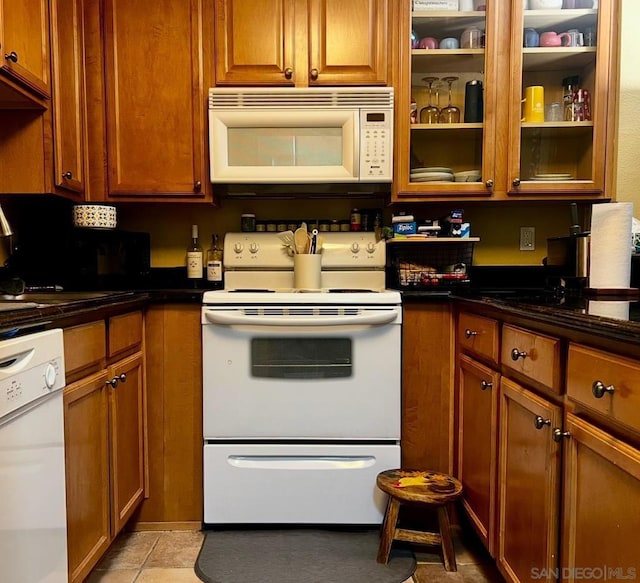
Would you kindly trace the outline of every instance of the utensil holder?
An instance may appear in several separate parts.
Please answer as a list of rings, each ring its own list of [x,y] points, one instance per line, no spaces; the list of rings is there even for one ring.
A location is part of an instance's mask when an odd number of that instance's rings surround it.
[[[296,254],[294,257],[294,288],[299,289],[321,289],[321,254]]]

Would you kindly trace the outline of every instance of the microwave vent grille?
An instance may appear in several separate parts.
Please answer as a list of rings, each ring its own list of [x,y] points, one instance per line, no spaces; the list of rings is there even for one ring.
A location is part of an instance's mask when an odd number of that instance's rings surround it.
[[[209,109],[265,108],[288,109],[342,109],[365,108],[393,108],[393,88],[341,88],[337,89],[315,88],[302,89],[278,88],[250,89],[240,90],[211,88],[209,94]]]

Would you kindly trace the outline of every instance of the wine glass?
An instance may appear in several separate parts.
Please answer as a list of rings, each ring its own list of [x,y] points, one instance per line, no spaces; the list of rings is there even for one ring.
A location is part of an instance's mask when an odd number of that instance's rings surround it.
[[[439,119],[440,110],[437,106],[432,104],[432,92],[433,82],[438,80],[438,77],[426,77],[422,79],[428,85],[428,105],[420,110],[420,123],[427,124],[431,124],[438,123]]]
[[[448,105],[440,110],[439,123],[459,123],[460,119],[460,109],[452,104],[452,83],[460,78],[455,76],[448,77],[444,77],[443,80],[448,83]]]

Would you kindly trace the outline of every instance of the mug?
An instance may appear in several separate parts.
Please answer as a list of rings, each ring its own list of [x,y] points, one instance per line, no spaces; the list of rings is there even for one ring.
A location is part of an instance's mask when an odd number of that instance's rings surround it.
[[[472,27],[463,31],[461,37],[460,46],[463,48],[483,48],[483,38],[484,34],[482,30],[476,27]]]
[[[465,12],[470,11],[474,11],[474,4],[473,0],[459,0],[458,5],[458,10],[461,11]]]
[[[524,29],[523,41],[523,46],[527,48],[538,47],[540,38],[538,33],[533,27]]]
[[[458,39],[457,39],[453,37],[448,37],[441,40],[439,46],[440,49],[457,49],[459,48],[459,44]]]
[[[591,47],[596,46],[597,42],[597,28],[594,26],[589,26],[584,29],[583,36],[584,46]]]
[[[571,29],[566,32],[557,35],[561,38],[562,46],[571,47],[579,47],[584,45],[583,34],[576,29]]]
[[[557,47],[562,46],[562,40],[556,32],[551,31],[549,32],[545,32],[540,35],[539,42],[541,47]]]
[[[544,86],[528,86],[525,90],[525,97],[522,101],[524,104],[524,116],[521,121],[536,123],[541,123],[545,121],[544,100]]]
[[[430,37],[425,37],[419,40],[418,47],[420,49],[438,49],[438,42],[436,38]]]

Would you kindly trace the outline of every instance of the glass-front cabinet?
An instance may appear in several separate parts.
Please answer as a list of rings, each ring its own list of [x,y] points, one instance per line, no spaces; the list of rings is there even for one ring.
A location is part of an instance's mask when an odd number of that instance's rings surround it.
[[[615,111],[610,87],[613,55],[617,47],[616,24],[619,0],[404,0],[398,8],[399,33],[407,42],[399,41],[396,111],[397,138],[393,200],[551,199],[558,198],[586,199],[606,197],[606,161],[612,156],[608,136]]]

